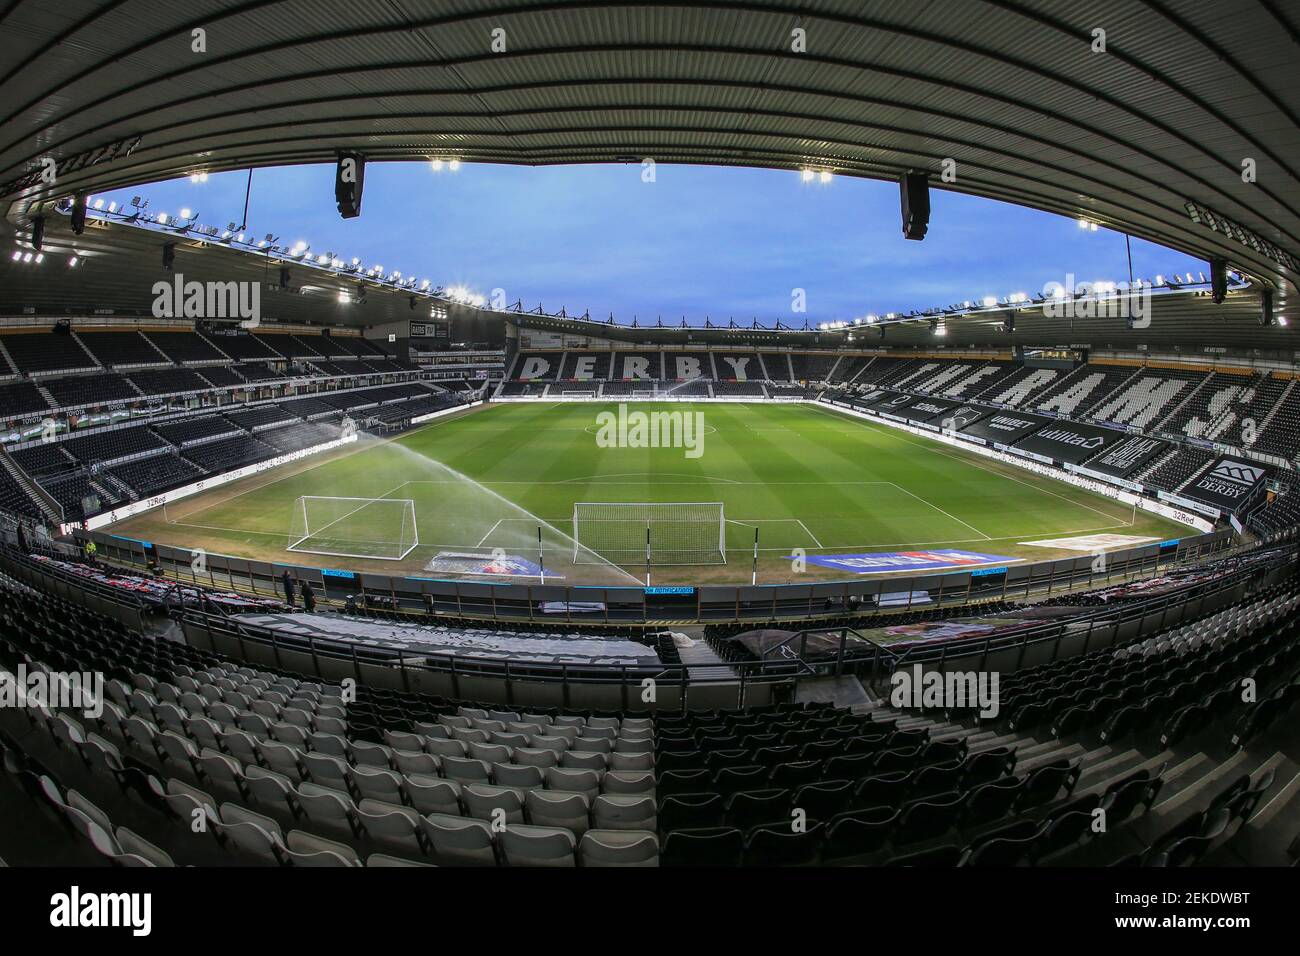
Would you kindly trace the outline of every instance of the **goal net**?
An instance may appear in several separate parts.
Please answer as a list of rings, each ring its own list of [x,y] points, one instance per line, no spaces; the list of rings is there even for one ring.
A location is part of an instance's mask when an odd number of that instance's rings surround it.
[[[391,560],[403,558],[419,544],[413,500],[406,499],[368,498],[320,496],[301,496],[294,504],[287,550],[337,556]]]
[[[724,509],[722,502],[686,503],[623,503],[575,502],[573,512],[574,564],[611,562],[620,565],[681,565],[722,564],[726,562]]]

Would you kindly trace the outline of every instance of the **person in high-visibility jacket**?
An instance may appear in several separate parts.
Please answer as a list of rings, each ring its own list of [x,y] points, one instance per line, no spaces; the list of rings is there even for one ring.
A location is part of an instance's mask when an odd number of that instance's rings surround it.
[[[84,551],[87,562],[94,567],[96,563],[97,546],[93,540],[87,540],[84,547]]]

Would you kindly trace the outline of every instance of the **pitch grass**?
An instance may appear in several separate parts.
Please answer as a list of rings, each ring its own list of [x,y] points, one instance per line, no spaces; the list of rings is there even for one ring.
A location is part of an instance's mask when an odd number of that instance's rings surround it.
[[[828,554],[949,547],[1034,560],[1080,554],[1026,545],[1028,541],[1108,532],[1164,539],[1190,533],[1185,526],[1130,509],[1113,500],[914,435],[807,404],[632,404],[630,410],[702,412],[705,425],[703,454],[689,459],[680,448],[601,448],[596,443],[596,414],[617,408],[613,403],[521,403],[496,405],[413,431],[391,442],[371,442],[353,453],[308,461],[213,490],[119,524],[113,532],[181,546],[292,564],[310,563],[391,573],[419,573],[437,551],[493,549],[537,560],[537,529],[541,523],[546,569],[572,583],[629,583],[644,576],[643,563],[622,571],[573,565],[571,513],[574,501],[724,502],[728,522],[726,566],[654,568],[653,583],[749,582],[755,528],[759,529],[759,582],[807,581],[845,576],[813,565],[797,575],[786,557],[795,548]],[[413,499],[421,544],[401,562],[314,556],[287,552],[295,500],[304,494]]]

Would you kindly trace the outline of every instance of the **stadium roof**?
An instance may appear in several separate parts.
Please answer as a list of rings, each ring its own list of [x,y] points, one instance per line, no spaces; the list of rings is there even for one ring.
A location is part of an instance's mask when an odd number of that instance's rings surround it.
[[[36,205],[71,195],[202,172],[333,160],[338,149],[357,149],[373,160],[449,159],[528,164],[643,161],[730,164],[817,170],[889,180],[907,169],[929,170],[933,185],[1088,219],[1205,258],[1217,255],[1276,294],[1277,313],[1300,321],[1295,257],[1300,256],[1300,85],[1295,82],[1300,15],[1275,0],[1183,0],[1175,7],[1156,0],[971,0],[926,4],[910,0],[721,0],[656,4],[602,0],[460,0],[454,12],[429,0],[360,4],[330,0],[224,0],[17,3],[0,10],[0,201],[13,200],[9,219],[21,224]],[[57,160],[56,182],[41,179],[44,159]],[[955,161],[955,182],[939,181],[947,158]],[[1106,52],[1094,52],[1096,29],[1105,30]]]
[[[1200,353],[1207,347],[1280,360],[1293,358],[1300,345],[1300,328],[1293,324],[1264,330],[1255,323],[1260,307],[1255,290],[1245,282],[1233,283],[1223,304],[1214,304],[1202,276],[1169,276],[1150,292],[1148,321],[1130,330],[1115,299],[1099,308],[1083,300],[1006,302],[956,311],[881,318],[878,324],[831,323],[835,328],[752,328],[744,322],[731,329],[724,317],[713,329],[648,323],[635,327],[525,311],[498,312],[447,299],[445,290],[396,287],[392,282],[315,265],[310,255],[296,261],[283,253],[270,254],[249,241],[242,246],[154,223],[132,222],[91,212],[84,235],[73,236],[67,215],[50,216],[42,264],[5,261],[5,282],[0,287],[0,311],[19,312],[14,303],[43,315],[97,315],[101,320],[149,318],[158,281],[243,281],[260,283],[267,291],[261,306],[267,322],[376,327],[405,320],[424,321],[437,310],[470,340],[505,319],[536,330],[613,338],[625,342],[687,345],[695,343],[874,348],[878,346],[936,347],[948,345],[1070,347]],[[172,270],[163,268],[160,247],[172,242],[175,256]],[[288,289],[280,289],[279,268],[287,268]],[[948,339],[936,337],[931,323],[945,327]],[[1003,330],[1007,316],[1015,317],[1014,332]],[[0,222],[0,247],[10,223]],[[367,289],[364,301],[356,301],[360,287]]]

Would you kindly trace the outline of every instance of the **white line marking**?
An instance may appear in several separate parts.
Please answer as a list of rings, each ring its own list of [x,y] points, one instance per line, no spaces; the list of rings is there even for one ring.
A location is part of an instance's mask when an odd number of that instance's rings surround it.
[[[499,519],[482,537],[479,541],[476,547],[482,547],[484,543],[496,530],[505,519]]]
[[[953,520],[980,535],[986,540],[991,540],[989,536],[972,525],[955,516],[904,487],[892,482],[888,482],[897,489]]]
[[[800,525],[813,541],[815,545],[818,549],[824,549],[824,547],[820,541],[811,531],[802,520],[796,519]]]
[[[887,426],[841,415],[836,415],[834,410],[815,403],[813,407],[841,421],[855,421],[873,431],[883,431],[893,437],[929,451],[963,463],[999,477],[1016,482],[1030,488],[1053,496],[1088,509],[1114,521],[1116,516],[1047,488],[1032,484],[1013,475],[1003,473],[960,455],[948,453],[930,444],[905,437],[901,431]],[[1131,519],[1116,526],[1129,526],[1133,523]]]

